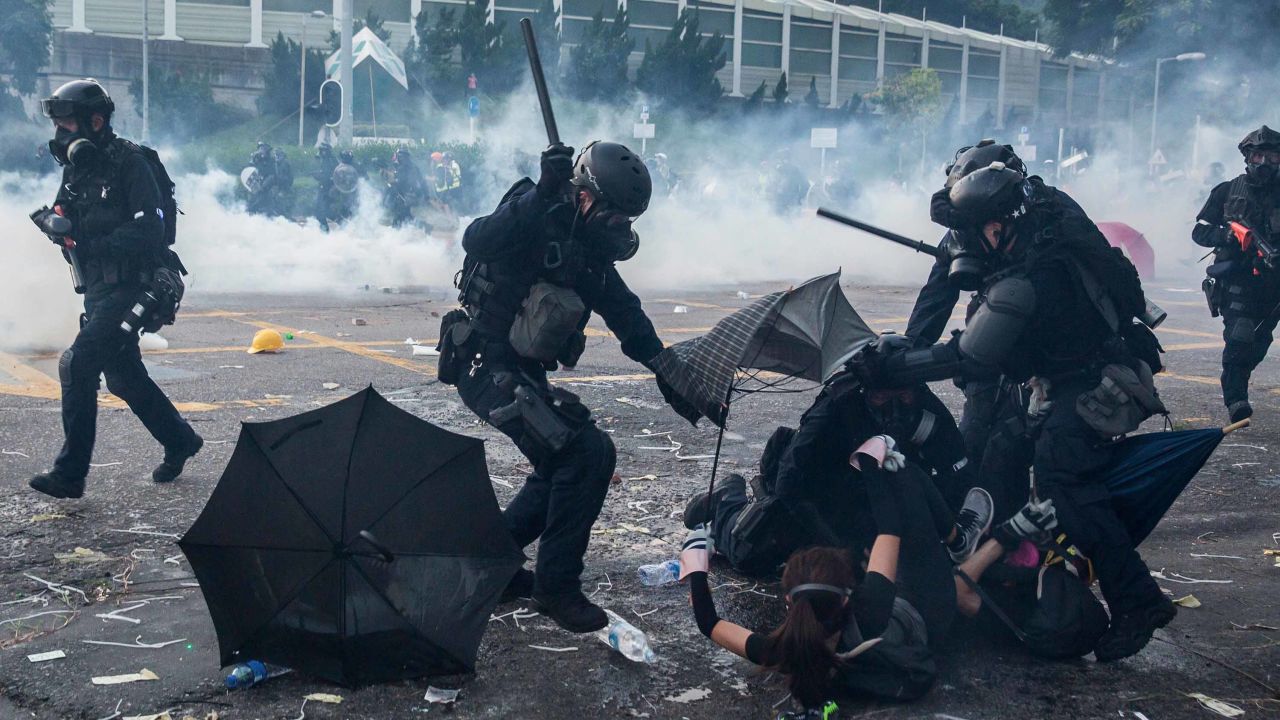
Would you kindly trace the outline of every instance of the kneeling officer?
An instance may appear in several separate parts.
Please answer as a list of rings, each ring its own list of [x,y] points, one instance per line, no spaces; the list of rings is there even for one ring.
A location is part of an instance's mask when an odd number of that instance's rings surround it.
[[[181,294],[181,278],[167,265],[181,266],[168,246],[169,233],[152,159],[155,153],[116,136],[109,123],[115,105],[101,85],[93,80],[75,80],[63,85],[41,103],[44,115],[52,120],[56,132],[49,149],[64,171],[54,210],[32,214],[56,244],[71,247],[66,238],[74,237],[74,249],[66,252],[77,272],[76,289],[85,295],[81,329],[59,363],[64,444],[51,471],[32,478],[30,487],[56,498],[81,498],[95,440],[99,377],[105,374],[108,390],[123,400],[164,448],[164,461],[152,472],[155,482],[171,482],[180,474],[187,459],[197,453],[204,443],[147,373],[139,349],[139,330],[145,326],[158,326],[157,313],[174,313]],[[48,222],[53,211],[66,217],[57,223]]]
[[[631,223],[647,209],[651,194],[650,174],[641,159],[621,144],[594,141],[574,161],[572,149],[555,144],[542,153],[540,181],[522,180],[512,187],[493,214],[474,220],[461,241],[467,256],[457,281],[464,310],[450,312],[442,321],[440,380],[456,384],[462,400],[472,411],[511,438],[535,469],[503,513],[507,526],[521,548],[540,538],[536,572],[520,571],[503,596],[508,599],[531,593],[537,607],[568,631],[589,632],[606,626],[606,613],[583,596],[579,580],[592,526],[601,509],[616,463],[615,447],[606,433],[596,428],[587,408],[573,394],[548,384],[547,371],[575,366],[585,347],[584,328],[594,310],[621,341],[622,352],[646,366],[664,348],[636,295],[628,288],[614,265],[635,256],[639,244]],[[659,386],[668,402],[685,418],[695,423],[700,414],[658,377]]]

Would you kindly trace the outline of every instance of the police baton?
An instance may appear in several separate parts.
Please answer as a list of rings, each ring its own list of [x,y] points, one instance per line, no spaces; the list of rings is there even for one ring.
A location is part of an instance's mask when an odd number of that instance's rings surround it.
[[[532,76],[548,138],[548,143],[553,146],[561,142],[550,99],[537,46],[533,28],[530,18],[526,17],[519,20],[527,51]]]
[[[817,208],[817,215],[863,231],[931,256],[935,258],[943,257],[943,250],[939,247],[922,241],[918,241],[866,223],[825,208]]]

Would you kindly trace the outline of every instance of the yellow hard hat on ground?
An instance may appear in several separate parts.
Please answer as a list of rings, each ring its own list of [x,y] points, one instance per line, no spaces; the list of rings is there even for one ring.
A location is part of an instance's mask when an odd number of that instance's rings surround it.
[[[258,330],[253,339],[252,344],[247,352],[251,354],[255,354],[263,352],[276,352],[280,350],[284,347],[284,338],[278,331],[269,329]]]

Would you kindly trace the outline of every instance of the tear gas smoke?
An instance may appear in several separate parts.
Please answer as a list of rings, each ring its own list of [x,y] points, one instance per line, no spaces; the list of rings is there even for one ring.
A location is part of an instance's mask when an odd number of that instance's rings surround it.
[[[81,311],[79,297],[73,293],[67,265],[55,246],[38,230],[28,217],[29,213],[44,204],[50,203],[57,191],[57,179],[53,176],[20,176],[11,172],[1,172],[0,177],[0,237],[4,238],[4,261],[0,263],[0,350],[20,352],[62,349],[68,345],[76,332],[78,315]]]

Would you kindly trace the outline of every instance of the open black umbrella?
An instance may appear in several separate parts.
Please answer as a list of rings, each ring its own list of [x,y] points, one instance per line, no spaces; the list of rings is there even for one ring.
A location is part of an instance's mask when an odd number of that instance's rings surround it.
[[[830,379],[857,350],[877,337],[847,301],[839,283],[839,271],[810,280],[792,289],[771,293],[718,322],[706,335],[672,345],[653,359],[654,369],[684,398],[723,428],[727,406],[733,392],[747,393],[746,381],[762,378],[758,371],[818,382]],[[775,383],[763,382],[763,390]]]
[[[202,513],[179,543],[197,576],[217,633],[223,665],[252,658],[294,668],[349,686],[428,675],[473,671],[480,640],[500,593],[524,559],[503,524],[487,471],[482,441],[454,434],[401,410],[370,388],[326,407],[272,422],[244,423],[233,456]]]
[[[1127,437],[1118,444],[1113,462],[1100,473],[1110,493],[1117,515],[1128,531],[1135,546],[1145,540],[1190,481],[1199,471],[1226,435],[1250,423],[1246,420],[1221,428],[1158,432]]]

